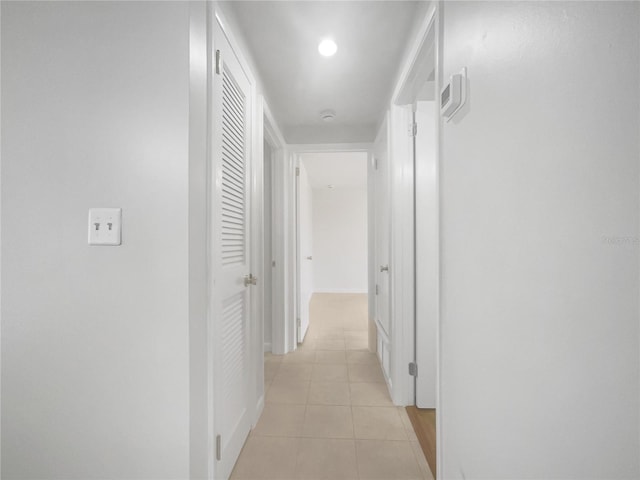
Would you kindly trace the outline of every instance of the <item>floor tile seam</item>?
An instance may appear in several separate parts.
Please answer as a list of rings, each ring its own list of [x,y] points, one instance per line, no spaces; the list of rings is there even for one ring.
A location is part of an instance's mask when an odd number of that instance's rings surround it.
[[[295,381],[287,382],[277,382],[280,383],[280,386],[284,386],[281,384],[284,384],[288,386],[297,386],[306,384],[307,390],[308,393],[308,388],[311,382],[311,380],[306,381],[301,381],[293,380]],[[272,381],[272,385],[276,382]]]
[[[299,480],[301,478],[300,473],[298,468],[300,464],[299,462],[300,456],[300,449],[298,448],[297,450],[294,468],[294,476],[295,480]],[[347,441],[352,440],[353,446],[354,456],[356,452],[355,439],[345,439],[341,438],[337,440],[343,440]],[[326,477],[305,477],[305,480],[322,480]],[[352,480],[359,480],[357,458],[355,458],[355,465],[356,469],[357,477],[352,479]],[[304,438],[312,439],[313,438],[305,437]],[[351,480],[351,479],[342,479],[345,480]],[[321,437],[320,440],[324,440]]]
[[[406,432],[409,434],[409,433],[414,433],[415,441],[418,442],[417,435],[414,428],[412,423],[406,412],[406,407],[400,407],[403,408],[405,412],[405,416],[407,416],[407,417],[406,421],[402,415],[403,414],[400,414],[402,422]],[[412,438],[410,435],[410,438]]]
[[[361,479],[362,477],[360,466],[360,461],[358,453],[358,449],[357,440],[354,440],[354,444],[356,459],[356,466],[358,477],[358,479]]]
[[[355,407],[351,404],[350,403],[349,408],[351,416],[351,428],[354,439],[356,438],[355,425],[355,418],[353,412],[353,407]]]
[[[306,407],[307,405],[307,403],[302,404],[300,403],[290,403],[272,402],[266,402],[264,403],[268,403],[271,405],[277,405],[289,407]]]
[[[342,380],[335,380],[317,381],[311,380],[310,383],[323,384],[343,384],[350,385],[351,382]]]
[[[362,407],[380,409],[392,409],[397,410],[395,409],[399,408],[394,405],[385,406],[383,405],[353,405],[356,407]],[[405,428],[403,423],[403,429]]]
[[[287,384],[287,380],[290,383],[299,383],[297,382],[304,383],[308,383],[312,380],[304,380],[295,378],[291,378],[296,376],[295,372],[288,372],[292,375],[287,375],[287,374],[283,372],[284,373],[280,376],[281,380],[283,377],[288,379],[283,382]],[[311,375],[311,373],[308,374]]]
[[[305,440],[344,440],[348,441],[350,440],[354,442],[357,440],[362,440],[354,437],[350,437],[324,436],[316,436],[294,435],[254,435],[254,438],[280,438],[284,439]]]
[[[253,438],[268,439],[292,439],[299,440],[303,439],[318,440],[349,440],[353,441],[364,440],[380,440],[378,439],[368,439],[360,438],[353,436],[326,436],[308,435],[300,434],[296,435],[290,434],[286,435],[278,434],[271,435],[267,434],[252,434],[251,437]]]
[[[280,379],[278,383],[287,384],[297,384],[298,382],[303,383],[307,383],[311,382],[311,379],[308,380],[292,378],[293,377],[295,377],[295,375],[288,375],[284,374],[273,378],[276,379],[276,378]]]
[[[365,380],[361,381],[355,380],[349,380],[349,383],[362,384],[362,383],[375,384],[386,384],[386,382],[384,381],[379,381]]]
[[[390,443],[403,444],[407,444],[411,449],[411,444],[412,442],[408,440],[404,440],[384,439],[360,438],[356,438],[356,440],[364,442],[383,442]]]

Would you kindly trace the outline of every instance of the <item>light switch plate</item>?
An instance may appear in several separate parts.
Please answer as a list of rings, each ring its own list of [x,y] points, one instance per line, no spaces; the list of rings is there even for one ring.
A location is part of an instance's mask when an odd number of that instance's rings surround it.
[[[99,245],[114,246],[121,245],[121,214],[122,210],[119,208],[91,208],[89,212],[88,239],[89,245]]]

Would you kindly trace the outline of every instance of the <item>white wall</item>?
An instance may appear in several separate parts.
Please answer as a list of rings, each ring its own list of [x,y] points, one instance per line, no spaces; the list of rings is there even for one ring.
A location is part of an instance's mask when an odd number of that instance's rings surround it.
[[[208,263],[208,174],[208,136],[210,131],[208,121],[208,64],[207,59],[208,41],[208,14],[206,2],[189,2],[189,69],[189,208],[189,246],[189,353],[190,375],[189,379],[190,395],[189,411],[190,417],[189,433],[190,473],[191,478],[206,478],[209,468],[211,419],[210,421],[209,374],[210,363],[209,356],[208,312],[209,304]]]
[[[313,189],[313,240],[314,292],[353,292],[366,293],[368,284],[367,275],[367,192],[366,188],[321,188]]]
[[[189,474],[189,298],[188,294],[189,78],[189,4],[184,2],[2,2],[2,287],[2,478],[187,478]],[[123,207],[123,244],[119,247],[88,247],[87,242],[87,209],[106,206]]]
[[[639,147],[639,3],[587,2],[444,2],[444,79],[465,65],[469,70],[470,102],[454,121],[444,124],[441,188],[442,202],[442,355],[441,386],[442,478],[566,478],[639,478],[639,327],[638,323]]]

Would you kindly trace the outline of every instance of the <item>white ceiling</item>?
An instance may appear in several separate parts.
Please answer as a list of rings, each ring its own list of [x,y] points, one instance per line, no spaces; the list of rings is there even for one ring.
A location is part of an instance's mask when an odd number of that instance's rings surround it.
[[[402,56],[417,12],[423,1],[239,1],[225,2],[239,25],[264,84],[270,107],[281,126],[288,143],[337,143],[374,141],[376,127],[386,110]],[[317,50],[318,43],[326,36],[331,36],[339,46],[334,57],[322,57]],[[321,122],[319,114],[324,109],[333,109],[338,114],[331,124]]]
[[[336,188],[366,188],[367,184],[367,154],[360,152],[351,152],[347,153],[310,153],[301,155],[301,159],[308,176],[309,182],[312,188],[328,188],[329,184]]]

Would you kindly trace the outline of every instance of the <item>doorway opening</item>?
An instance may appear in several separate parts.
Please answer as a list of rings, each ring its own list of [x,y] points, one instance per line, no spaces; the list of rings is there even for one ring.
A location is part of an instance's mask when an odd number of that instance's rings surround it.
[[[414,377],[414,406],[408,407],[408,411],[431,469],[436,476],[436,455],[437,431],[436,418],[438,403],[439,329],[440,307],[439,301],[440,277],[440,221],[439,162],[440,116],[439,107],[440,77],[438,66],[438,11],[434,10],[431,16],[426,18],[413,50],[412,62],[405,71],[393,100],[392,112],[401,125],[409,125],[409,142],[403,145],[407,166],[410,171],[412,198],[407,199],[406,205],[414,213],[411,222],[413,229],[413,296],[414,326],[413,330],[414,356],[409,365]]]
[[[261,98],[260,106],[262,111],[262,166],[261,187],[262,263],[261,267],[263,300],[262,305],[262,336],[263,352],[273,352],[281,355],[287,351],[287,326],[285,321],[291,296],[287,292],[287,283],[288,265],[287,250],[289,246],[286,233],[288,231],[285,193],[288,173],[287,166],[288,155],[284,139],[266,102]]]
[[[368,151],[305,151],[301,149],[295,155],[296,175],[296,326],[298,343],[303,344],[309,327],[311,309],[318,297],[329,294],[335,299],[361,296],[366,306],[369,292],[368,279],[368,254],[367,173]],[[359,347],[368,348],[369,342],[366,324]]]
[[[273,276],[275,264],[275,257],[273,249],[273,167],[273,148],[265,136],[263,143],[263,187],[262,191],[263,195],[262,201],[263,205],[263,236],[264,240],[263,257],[263,294],[264,296],[263,309],[264,352],[272,352],[272,339],[274,300]]]

